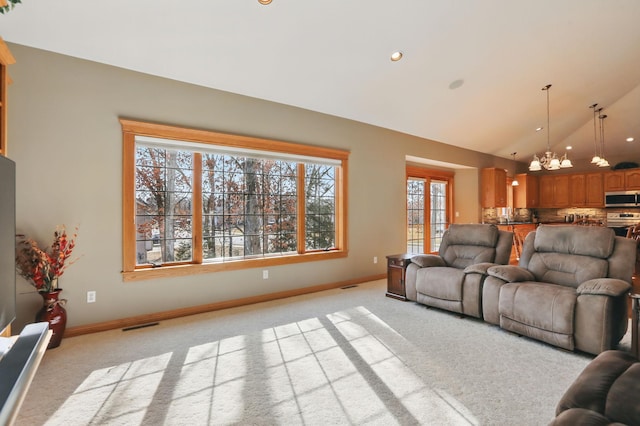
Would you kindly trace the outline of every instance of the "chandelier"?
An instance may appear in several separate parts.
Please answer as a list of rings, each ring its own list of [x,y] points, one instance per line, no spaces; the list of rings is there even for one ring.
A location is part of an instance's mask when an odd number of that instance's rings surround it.
[[[561,168],[571,168],[573,166],[566,153],[559,159],[556,153],[551,151],[550,146],[550,131],[549,126],[550,122],[549,97],[549,89],[553,85],[549,84],[541,89],[546,92],[547,102],[547,149],[544,154],[540,157],[534,154],[534,156],[529,166],[529,171],[539,171],[543,168],[547,170],[558,170]]]

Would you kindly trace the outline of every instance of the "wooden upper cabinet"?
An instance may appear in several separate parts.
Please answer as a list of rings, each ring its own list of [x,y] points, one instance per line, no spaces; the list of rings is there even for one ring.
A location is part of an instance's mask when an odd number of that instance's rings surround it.
[[[633,169],[631,170],[627,170],[623,173],[625,173],[625,186],[626,190],[636,190],[640,189],[640,169]]]
[[[583,174],[575,174],[569,176],[569,186],[570,190],[569,195],[569,206],[574,207],[580,207],[586,205],[586,176]]]
[[[604,191],[621,191],[625,190],[625,171],[614,171],[610,172],[604,173]]]
[[[570,184],[569,175],[545,175],[539,177],[540,207],[547,208],[557,208],[568,207],[570,201],[569,197],[570,191]]]
[[[0,155],[7,155],[7,87],[9,83],[9,78],[7,70],[8,65],[15,63],[15,59],[0,36]]]
[[[519,186],[514,187],[514,208],[535,208],[539,207],[539,192],[538,177],[533,175],[525,174],[519,174],[515,176],[519,183]]]
[[[639,190],[640,188],[640,169],[632,169],[630,170],[618,170],[604,173],[604,192],[612,191]]]
[[[585,207],[604,207],[604,188],[603,183],[604,181],[602,173],[590,173],[585,175],[585,183],[586,187],[585,196]]]
[[[569,175],[558,175],[554,177],[554,207],[569,207],[569,198],[570,190],[569,179]]]
[[[481,189],[482,193],[481,198],[482,207],[484,208],[507,207],[507,186],[506,184],[507,178],[505,169],[493,168],[484,168],[481,173]]]
[[[554,192],[553,187],[553,176],[549,175],[539,176],[539,193],[540,201],[539,206],[545,208],[549,207],[553,207],[553,196]]]
[[[569,207],[604,207],[603,173],[597,173],[575,174],[569,175]]]

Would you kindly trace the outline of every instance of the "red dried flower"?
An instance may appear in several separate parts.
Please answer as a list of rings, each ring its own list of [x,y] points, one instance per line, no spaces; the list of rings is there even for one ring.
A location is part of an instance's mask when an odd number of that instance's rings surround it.
[[[49,252],[45,250],[40,249],[35,241],[27,238],[23,235],[17,235],[18,240],[16,244],[16,264],[18,273],[26,279],[41,292],[51,292],[57,288],[57,278],[63,275],[65,268],[74,263],[78,259],[70,260],[69,259],[75,246],[75,241],[77,237],[77,227],[75,232],[69,239],[64,226],[59,226],[54,233],[54,239]]]

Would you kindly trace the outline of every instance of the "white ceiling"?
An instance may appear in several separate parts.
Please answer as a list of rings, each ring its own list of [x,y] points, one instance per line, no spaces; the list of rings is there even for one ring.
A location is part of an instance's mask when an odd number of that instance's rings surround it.
[[[594,152],[593,115],[589,105],[597,102],[608,116],[605,122],[605,150],[640,163],[640,1],[636,0],[321,0],[274,0],[268,7],[255,0],[192,0],[181,2],[162,0],[72,0],[46,1],[28,0],[0,18],[0,35],[7,41],[209,87],[343,117],[466,148],[508,158],[513,151],[521,162],[546,149],[547,133],[534,131],[537,126],[546,126],[546,94],[540,89],[550,82],[550,137],[552,149],[562,152],[567,144],[573,145],[572,159],[590,159]],[[401,50],[405,57],[399,62],[390,61],[391,52]],[[635,143],[624,142],[629,135],[637,138]]]

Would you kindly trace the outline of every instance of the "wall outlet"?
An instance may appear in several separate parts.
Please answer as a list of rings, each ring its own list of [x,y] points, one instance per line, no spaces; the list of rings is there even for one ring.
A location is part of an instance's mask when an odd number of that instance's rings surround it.
[[[265,280],[269,278],[269,271],[267,270],[263,270],[262,272],[262,276]]]
[[[96,291],[88,291],[87,294],[87,303],[92,303],[96,302]]]
[[[374,256],[373,259],[373,263],[376,264],[378,263],[378,259],[377,256]]]

